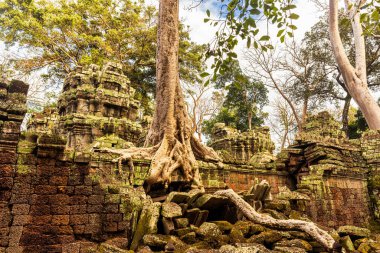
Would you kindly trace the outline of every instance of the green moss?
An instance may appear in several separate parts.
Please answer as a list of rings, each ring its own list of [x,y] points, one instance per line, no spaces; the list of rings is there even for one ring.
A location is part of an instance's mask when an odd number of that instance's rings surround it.
[[[376,175],[372,176],[369,180],[369,186],[374,189],[379,189],[380,187],[380,175]]]
[[[20,174],[26,174],[31,172],[32,170],[31,171],[31,166],[25,165],[17,165],[16,168],[17,173]]]
[[[31,142],[26,140],[21,140],[23,141],[19,141],[17,148],[17,152],[21,154],[28,154],[32,153],[35,149],[36,147],[36,143]]]

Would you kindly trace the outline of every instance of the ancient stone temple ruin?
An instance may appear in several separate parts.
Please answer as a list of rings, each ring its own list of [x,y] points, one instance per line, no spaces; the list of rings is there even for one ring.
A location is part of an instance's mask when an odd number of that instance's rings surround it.
[[[347,252],[379,252],[380,246],[374,241],[380,212],[380,131],[367,131],[361,139],[349,140],[343,134],[338,123],[326,112],[309,117],[304,131],[298,136],[293,144],[276,155],[273,154],[274,146],[267,127],[254,129],[246,133],[240,133],[221,124],[215,126],[211,145],[223,159],[223,165],[199,160],[200,174],[207,193],[196,190],[185,192],[170,192],[170,187],[164,195],[150,197],[141,187],[149,171],[150,160],[134,159],[134,171],[129,170],[127,166],[120,168],[115,160],[118,156],[102,148],[119,149],[139,144],[144,131],[139,122],[138,105],[127,77],[122,74],[121,66],[110,63],[101,68],[95,65],[85,68],[79,68],[67,77],[56,108],[46,108],[43,112],[34,114],[28,124],[28,131],[21,133],[20,126],[26,112],[26,97],[28,86],[20,81],[0,81],[0,252],[126,252],[130,249],[141,252],[325,252],[324,248],[306,233],[298,231],[285,231],[245,221],[230,201],[224,197],[213,194],[217,190],[231,188],[261,213],[279,219],[312,220],[330,231],[336,241],[342,244]],[[172,184],[179,184],[182,176],[176,173],[172,179]]]
[[[46,132],[54,132],[67,137],[67,146],[75,150],[83,150],[97,139],[101,137],[108,136],[110,140],[114,137],[114,142],[110,145],[114,146],[118,145],[117,138],[121,139],[127,142],[138,142],[141,136],[142,128],[140,124],[136,122],[138,115],[139,102],[134,97],[135,91],[130,85],[129,79],[122,72],[122,66],[115,63],[108,63],[102,69],[95,65],[91,65],[86,68],[79,67],[66,78],[63,86],[63,90],[59,98],[57,108],[47,108],[40,114],[35,114],[29,122],[28,129],[37,133]]]
[[[213,149],[217,151],[222,158],[224,162],[234,163],[251,164],[259,162],[258,158],[268,158],[272,155],[275,148],[274,144],[270,137],[270,129],[267,127],[262,127],[242,133],[240,133],[235,129],[227,127],[222,123],[218,123],[214,126],[211,138],[212,138],[212,142],[210,145]]]

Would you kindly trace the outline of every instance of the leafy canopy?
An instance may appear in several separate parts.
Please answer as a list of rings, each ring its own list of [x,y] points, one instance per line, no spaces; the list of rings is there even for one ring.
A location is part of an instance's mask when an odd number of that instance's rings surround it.
[[[214,79],[217,73],[223,74],[227,69],[230,61],[238,57],[234,50],[240,40],[246,41],[247,48],[253,47],[260,48],[264,51],[272,49],[271,40],[268,29],[269,25],[277,28],[276,35],[283,43],[287,37],[293,37],[294,32],[297,28],[292,22],[300,17],[295,11],[296,7],[296,0],[218,0],[219,12],[216,17],[211,16],[210,10],[206,11],[207,17],[203,21],[218,27],[214,41],[210,45],[207,54],[208,57],[214,57],[214,62],[212,66],[214,70]],[[360,9],[361,15],[361,20],[363,24],[365,33],[376,38],[380,38],[380,0],[370,0]],[[267,28],[265,34],[259,27],[259,22],[266,22]]]
[[[267,34],[260,33],[260,29],[257,24],[263,21],[269,24],[275,24],[277,28],[277,35],[283,43],[286,36],[293,37],[293,31],[297,28],[291,21],[298,19],[299,15],[293,12],[296,7],[293,0],[220,0],[220,10],[217,18],[211,18],[211,11],[207,11],[208,17],[203,20],[213,26],[218,26],[215,39],[207,52],[208,57],[214,57],[214,62],[212,66],[215,73],[223,74],[227,69],[230,62],[237,57],[236,53],[233,51],[240,39],[246,41],[247,47],[253,46],[256,48],[260,48],[265,51],[273,48],[270,42],[270,37],[267,30]]]
[[[42,69],[47,71],[46,78],[54,78],[61,82],[65,76],[77,66],[82,66],[94,63],[100,65],[108,61],[117,61],[123,64],[125,73],[129,78],[132,84],[137,90],[137,95],[145,109],[149,111],[149,102],[155,91],[155,64],[157,25],[157,11],[154,7],[145,5],[143,1],[119,0],[78,0],[74,1],[58,0],[5,0],[0,2],[0,40],[4,41],[8,47],[16,46],[22,48],[27,54],[16,59],[16,68],[26,73],[31,73]],[[190,41],[188,27],[180,25],[180,78],[192,82],[204,68],[201,56],[206,47]]]

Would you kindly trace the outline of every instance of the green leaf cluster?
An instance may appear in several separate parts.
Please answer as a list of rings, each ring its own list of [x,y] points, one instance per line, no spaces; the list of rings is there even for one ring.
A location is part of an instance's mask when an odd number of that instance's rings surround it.
[[[215,58],[212,67],[215,73],[223,74],[228,66],[230,61],[236,58],[236,54],[232,52],[240,40],[245,40],[248,48],[252,46],[256,48],[260,48],[265,51],[273,49],[269,35],[265,35],[258,37],[259,31],[258,22],[265,22],[276,25],[278,30],[277,35],[283,43],[286,36],[293,37],[293,31],[297,28],[291,21],[298,19],[299,15],[294,13],[295,5],[293,0],[219,0],[221,5],[219,14],[219,18],[213,20],[210,16],[210,11],[207,11],[207,17],[204,21],[213,26],[218,26],[215,42],[209,48],[206,56]]]

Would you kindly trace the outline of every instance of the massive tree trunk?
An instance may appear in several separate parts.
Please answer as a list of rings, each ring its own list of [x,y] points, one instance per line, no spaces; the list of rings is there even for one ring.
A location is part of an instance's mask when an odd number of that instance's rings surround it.
[[[369,128],[374,129],[380,129],[380,108],[372,96],[367,84],[366,64],[365,55],[365,46],[363,32],[360,20],[360,16],[358,10],[362,6],[356,6],[356,4],[351,8],[349,9],[354,36],[355,52],[355,61],[356,69],[351,65],[345,51],[339,34],[338,19],[338,4],[339,0],[329,0],[329,28],[330,38],[335,58],[343,77],[347,89],[349,93],[356,102],[361,110],[368,124]],[[362,5],[367,1],[360,1],[360,5]],[[347,5],[350,3],[346,0]]]
[[[157,74],[156,103],[153,121],[145,142],[145,147],[157,146],[157,150],[152,159],[150,173],[146,181],[147,185],[151,185],[159,182],[164,183],[169,183],[171,174],[177,169],[181,170],[185,181],[192,182],[197,186],[202,188],[200,180],[196,158],[200,159],[213,160],[218,161],[219,159],[215,152],[211,149],[204,146],[198,140],[194,138],[192,131],[192,124],[187,112],[181,88],[179,82],[178,49],[179,51],[179,5],[178,0],[160,0],[159,14],[158,33],[157,65],[156,68]]]
[[[178,0],[160,0],[158,31],[158,41],[156,73],[157,81],[154,117],[143,148],[133,148],[121,150],[107,149],[103,150],[120,155],[117,160],[119,169],[126,163],[133,174],[133,158],[140,158],[151,159],[151,164],[148,176],[145,180],[144,186],[147,192],[149,192],[153,184],[169,185],[172,173],[177,170],[180,170],[184,181],[191,183],[193,187],[203,189],[196,159],[215,161],[220,161],[220,159],[214,150],[203,145],[199,140],[194,137],[192,129],[192,123],[187,111],[179,81],[178,53],[179,49],[179,7]]]

